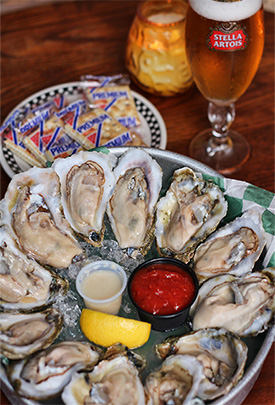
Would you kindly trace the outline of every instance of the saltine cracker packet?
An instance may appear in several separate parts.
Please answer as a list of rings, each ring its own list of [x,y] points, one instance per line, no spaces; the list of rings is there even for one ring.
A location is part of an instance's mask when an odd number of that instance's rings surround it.
[[[23,138],[23,142],[26,147],[41,163],[45,168],[48,160],[45,154],[45,151],[52,139],[56,137],[59,131],[63,124],[61,120],[54,115],[52,115],[49,119],[39,122],[39,125],[33,129],[33,131]]]
[[[16,124],[18,117],[22,114],[22,110],[15,110],[11,116],[6,120],[0,128],[1,137],[6,148],[7,148],[20,158],[30,165],[33,166],[42,167],[41,163],[31,152],[27,150],[26,146],[23,143],[23,136],[19,130]]]
[[[46,147],[45,151],[45,155],[48,161],[52,162],[58,158],[64,158],[72,155],[78,152],[83,149],[79,143],[68,135],[64,129],[64,126],[67,122],[74,126],[74,121],[76,121],[79,116],[86,112],[87,104],[84,100],[79,100],[72,103],[64,108],[60,111],[56,113],[56,116],[62,120],[62,127],[60,127],[56,130],[54,135],[49,142]]]
[[[87,75],[81,77],[84,94],[91,108],[101,108],[108,112],[112,118],[114,118],[127,128],[137,128],[141,124],[134,100],[129,85],[130,81],[125,75],[107,76],[95,76]]]
[[[42,164],[45,167],[48,161],[52,161],[57,158],[69,156],[77,152],[82,149],[80,144],[74,140],[71,139],[64,129],[67,121],[72,123],[77,120],[78,117],[85,112],[87,106],[85,100],[79,100],[66,107],[60,111],[54,111],[52,115],[46,117],[38,122],[38,123],[28,135],[24,137],[23,142],[24,144]]]
[[[134,134],[116,120],[110,116],[107,112],[100,108],[95,108],[79,117],[74,123],[66,123],[64,128],[68,135],[81,144],[84,148],[88,150],[95,147],[104,146],[110,147],[126,145],[139,146],[143,144],[140,138],[135,134]]]

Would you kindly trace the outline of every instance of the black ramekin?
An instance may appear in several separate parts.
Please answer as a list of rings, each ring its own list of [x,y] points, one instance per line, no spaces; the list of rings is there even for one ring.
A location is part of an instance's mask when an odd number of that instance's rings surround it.
[[[127,286],[128,290],[128,294],[130,299],[137,309],[140,320],[150,323],[153,330],[160,331],[166,331],[173,330],[181,326],[187,320],[189,313],[190,308],[196,298],[198,293],[199,285],[197,277],[194,271],[187,265],[179,260],[170,258],[160,257],[159,258],[151,259],[145,262],[140,265],[134,270],[129,278]],[[195,288],[195,293],[193,298],[189,305],[180,311],[167,315],[163,315],[153,314],[144,310],[137,305],[132,296],[131,291],[131,284],[134,276],[142,269],[152,265],[159,264],[161,263],[170,264],[176,266],[186,272],[190,274],[194,282]]]

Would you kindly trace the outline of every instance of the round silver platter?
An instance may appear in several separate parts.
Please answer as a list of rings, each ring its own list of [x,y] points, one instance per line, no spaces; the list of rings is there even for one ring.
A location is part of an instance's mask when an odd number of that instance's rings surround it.
[[[248,357],[244,375],[237,385],[227,394],[214,401],[207,403],[213,405],[227,405],[231,404],[238,405],[242,403],[252,388],[260,373],[263,364],[275,339],[275,325],[267,331],[255,337],[243,339],[248,346]],[[163,170],[163,187],[167,185],[174,171],[178,168],[185,166],[191,167],[194,171],[217,177],[222,177],[219,173],[205,165],[188,157],[165,150],[150,148],[146,148],[152,157],[159,163]],[[13,405],[37,405],[38,402],[19,397],[15,394],[8,380],[3,367],[1,370],[1,388]],[[118,157],[130,148],[125,147],[113,148],[110,150]],[[44,405],[48,404],[55,405],[63,404],[61,400],[53,399],[47,401],[43,401]]]

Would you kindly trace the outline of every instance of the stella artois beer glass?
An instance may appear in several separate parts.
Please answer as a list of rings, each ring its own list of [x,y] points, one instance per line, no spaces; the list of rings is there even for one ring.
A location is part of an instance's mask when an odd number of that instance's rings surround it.
[[[262,55],[264,43],[264,29],[262,0],[190,0],[186,20],[186,38],[187,54],[194,80],[198,89],[209,102],[208,115],[212,128],[204,131],[192,140],[189,148],[190,156],[205,163],[220,172],[226,174],[233,172],[248,159],[250,152],[250,145],[242,135],[229,129],[235,117],[235,102],[246,90],[250,84],[258,68]]]

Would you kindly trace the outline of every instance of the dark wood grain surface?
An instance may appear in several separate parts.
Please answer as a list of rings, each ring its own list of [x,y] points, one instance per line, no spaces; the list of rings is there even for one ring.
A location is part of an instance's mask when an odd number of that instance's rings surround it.
[[[124,54],[127,35],[137,7],[138,1],[74,1],[45,4],[1,15],[1,122],[15,106],[25,98],[42,89],[56,84],[79,80],[81,74],[108,75],[126,72],[124,61]],[[243,180],[270,191],[274,192],[274,15],[266,11],[265,15],[266,39],[264,53],[259,69],[249,89],[236,104],[237,113],[234,128],[246,136],[252,147],[251,157],[241,170],[230,176],[236,179]],[[186,94],[169,98],[157,97],[143,92],[133,85],[132,89],[143,95],[153,103],[162,115],[168,131],[167,149],[188,156],[188,144],[195,134],[208,126],[207,113],[207,103],[193,86]],[[274,404],[274,347],[268,355],[260,375],[244,404]],[[1,166],[1,199],[4,194],[10,179]],[[8,400],[2,394],[0,404],[9,404]]]

